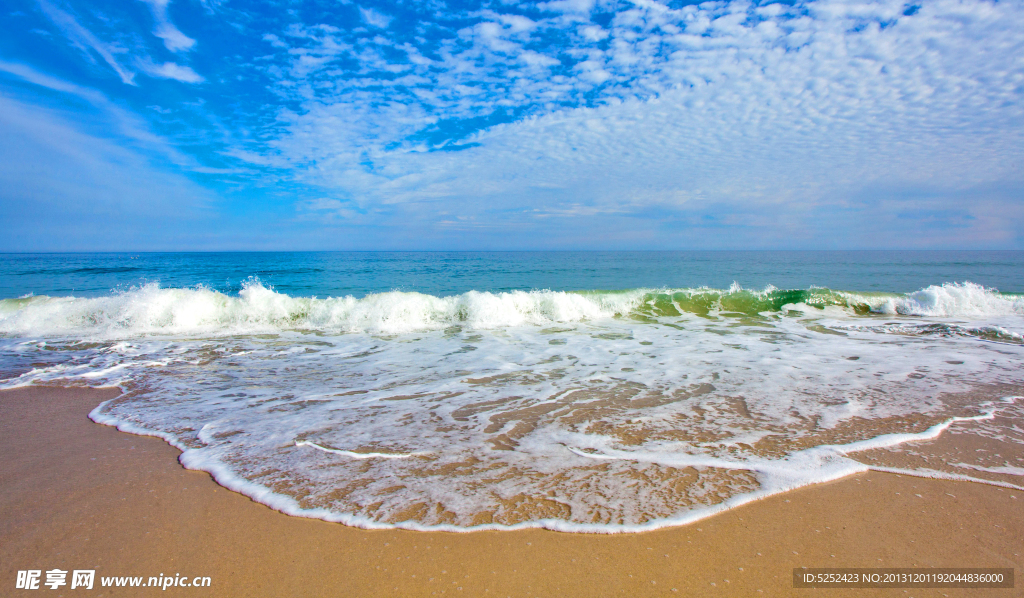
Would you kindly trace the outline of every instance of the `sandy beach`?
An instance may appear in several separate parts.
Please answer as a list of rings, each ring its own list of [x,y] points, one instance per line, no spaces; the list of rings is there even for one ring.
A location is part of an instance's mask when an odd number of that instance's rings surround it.
[[[284,515],[217,485],[207,473],[184,470],[177,462],[178,451],[160,439],[126,434],[90,421],[86,414],[100,402],[117,395],[118,390],[34,387],[0,392],[0,528],[3,596],[26,594],[14,589],[17,570],[96,569],[97,583],[91,593],[62,587],[63,593],[43,588],[45,595],[152,595],[158,588],[99,588],[100,576],[210,576],[210,588],[167,588],[171,594],[221,596],[848,596],[1024,596],[1019,579],[1015,589],[793,589],[793,567],[1013,567],[1019,576],[1024,562],[1024,492],[974,483],[943,481],[872,472],[767,498],[688,526],[638,534],[590,535],[542,531],[435,533],[365,530]]]

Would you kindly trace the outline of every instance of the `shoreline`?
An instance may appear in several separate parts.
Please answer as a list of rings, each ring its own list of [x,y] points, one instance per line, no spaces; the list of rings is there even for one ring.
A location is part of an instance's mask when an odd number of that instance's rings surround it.
[[[172,434],[141,427],[105,413],[102,407],[118,397],[119,393],[99,404],[87,415],[93,422],[115,428],[124,433],[161,439],[179,451],[178,461],[185,469],[208,473],[218,485],[288,516],[306,518],[368,530],[405,530],[419,532],[475,533],[482,531],[515,531],[538,529],[567,533],[611,535],[641,533],[695,524],[741,506],[807,487],[824,484],[871,471],[910,477],[980,483],[1024,492],[1024,487],[1017,483],[933,470],[865,463],[851,458],[846,470],[831,471],[827,476],[815,478],[806,476],[792,485],[767,485],[756,491],[738,494],[718,503],[696,507],[679,514],[635,524],[591,524],[553,519],[538,519],[510,524],[479,524],[466,527],[453,524],[423,524],[417,520],[382,522],[357,515],[338,513],[319,507],[304,507],[291,495],[278,493],[238,475],[223,465],[193,458],[188,447]],[[883,454],[889,449],[901,450],[905,445],[930,444],[934,446],[949,445],[948,433],[953,424],[996,419],[998,411],[994,406],[975,416],[954,416],[916,432],[899,432],[883,434],[870,439],[812,447],[811,451],[827,451],[839,458],[849,458],[851,454]],[[740,468],[727,460],[709,458],[704,460],[707,467]],[[353,454],[304,441],[296,442],[296,446],[312,446],[324,452]],[[619,457],[584,453],[568,448],[581,456],[615,460]],[[1000,403],[1012,404],[1023,396],[1012,395],[1001,398]],[[1016,447],[1004,444],[1000,452],[1013,451],[1024,452]],[[748,471],[763,473],[771,468],[770,462],[764,470],[752,465]],[[690,464],[670,465],[684,468]],[[788,457],[800,457],[802,451]],[[986,452],[990,449],[978,447],[979,451]]]
[[[102,401],[118,395],[119,389],[31,387],[0,391],[0,442],[4,457],[0,475],[0,552],[5,586],[13,588],[18,569],[96,569],[96,576],[180,574],[212,577],[212,588],[168,588],[176,592],[223,596],[266,595],[429,596],[433,595],[512,596],[800,595],[859,596],[891,595],[899,590],[792,588],[793,567],[1012,567],[1019,572],[1024,564],[1024,492],[975,483],[912,477],[872,471],[763,498],[685,525],[638,533],[578,534],[537,529],[467,532],[368,530],[313,519],[286,515],[217,485],[208,473],[184,469],[176,460],[180,452],[158,437],[132,435],[88,420],[87,414]],[[914,589],[912,596],[979,595],[979,589]],[[156,590],[97,589],[94,595],[136,595]],[[1020,589],[986,589],[984,595],[1017,596]]]

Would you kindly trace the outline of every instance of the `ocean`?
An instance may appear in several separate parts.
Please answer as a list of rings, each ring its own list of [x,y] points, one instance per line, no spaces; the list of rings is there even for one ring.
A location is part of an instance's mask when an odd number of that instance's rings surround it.
[[[29,385],[120,386],[124,394],[97,407],[89,417],[128,432],[159,436],[181,449],[183,466],[210,472],[220,484],[287,513],[372,528],[463,531],[536,527],[575,532],[631,532],[687,523],[762,497],[872,469],[1024,489],[1024,418],[1024,252],[749,252],[598,252],[7,254],[0,259],[0,389]],[[953,435],[976,449],[965,451],[931,441]]]

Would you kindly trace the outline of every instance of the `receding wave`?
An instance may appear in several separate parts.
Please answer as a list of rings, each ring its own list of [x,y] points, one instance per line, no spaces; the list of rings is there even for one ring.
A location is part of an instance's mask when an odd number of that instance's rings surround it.
[[[705,316],[715,313],[759,314],[784,311],[788,307],[824,309],[834,307],[855,315],[879,314],[971,318],[1024,314],[1024,296],[1003,294],[969,282],[934,285],[909,294],[843,292],[822,288],[785,290],[769,287],[760,291],[741,289],[646,289],[572,292],[540,290],[491,293],[474,291],[447,297],[397,291],[354,297],[325,298],[293,297],[276,291],[256,281],[249,282],[236,297],[205,288],[161,288],[156,282],[105,297],[89,298],[38,296],[0,300],[0,335],[82,335],[114,337],[142,334],[233,334],[292,329],[391,334],[442,329],[452,326],[484,329],[577,322],[617,317],[654,318],[688,315]]]

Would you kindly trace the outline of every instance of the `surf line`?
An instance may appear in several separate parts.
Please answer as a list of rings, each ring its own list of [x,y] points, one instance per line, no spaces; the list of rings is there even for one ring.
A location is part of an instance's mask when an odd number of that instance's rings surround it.
[[[329,448],[307,441],[295,441],[295,447],[310,447],[323,452],[343,455],[351,458],[358,459],[380,458],[385,459],[404,459],[418,456],[428,454],[423,452],[407,453],[380,453],[376,452],[364,453]]]

